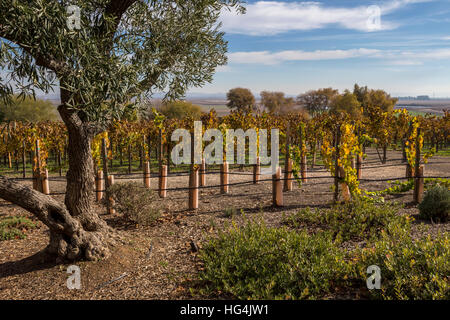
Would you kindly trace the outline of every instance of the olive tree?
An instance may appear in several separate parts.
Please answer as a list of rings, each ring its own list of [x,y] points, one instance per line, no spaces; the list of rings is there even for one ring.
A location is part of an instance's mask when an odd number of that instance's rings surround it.
[[[68,147],[69,165],[65,201],[62,203],[0,175],[0,197],[22,207],[37,216],[50,229],[50,241],[47,251],[69,260],[82,259],[95,260],[109,255],[114,232],[92,209],[91,198],[94,177],[91,144],[93,137],[104,130],[110,121],[120,117],[127,102],[135,102],[156,92],[167,92],[166,99],[174,99],[183,95],[189,87],[201,86],[211,81],[216,67],[226,63],[227,44],[220,29],[219,19],[221,10],[235,8],[240,12],[245,11],[238,0],[60,0],[0,0],[0,70],[0,96],[5,100],[14,93],[33,95],[36,90],[48,92],[54,89],[59,90],[60,100],[58,111],[68,130]]]

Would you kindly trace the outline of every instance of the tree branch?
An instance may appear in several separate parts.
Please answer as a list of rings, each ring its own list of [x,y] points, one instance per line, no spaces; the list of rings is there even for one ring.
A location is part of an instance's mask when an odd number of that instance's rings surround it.
[[[114,20],[114,24],[112,30],[114,31],[110,34],[111,38],[111,44],[112,42],[112,38],[116,32],[122,18],[122,17],[129,7],[134,4],[138,0],[111,0],[105,8],[104,16],[111,16]],[[107,26],[105,20],[99,27],[96,33],[99,35],[107,35]]]
[[[35,59],[36,65],[51,70],[57,74],[63,74],[67,70],[67,66],[64,62],[58,61],[52,57],[48,55],[46,56],[40,52],[33,50],[31,46],[23,43],[24,42],[21,37],[13,38],[8,32],[5,26],[0,25],[0,37],[6,40],[15,44],[28,54]]]
[[[58,232],[63,232],[72,231],[79,227],[79,222],[71,217],[65,206],[52,198],[52,197],[45,195],[30,188],[0,175],[0,197],[14,204],[15,204],[32,213],[41,221],[51,229]],[[70,228],[66,227],[70,224]]]

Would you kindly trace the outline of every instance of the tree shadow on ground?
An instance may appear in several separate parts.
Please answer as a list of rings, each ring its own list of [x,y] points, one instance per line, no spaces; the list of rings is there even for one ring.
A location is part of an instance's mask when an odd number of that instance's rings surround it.
[[[16,261],[11,261],[0,264],[0,279],[16,275],[20,275],[25,274],[36,271],[48,269],[52,268],[59,264],[54,256],[51,256],[43,250],[42,250],[30,256]]]

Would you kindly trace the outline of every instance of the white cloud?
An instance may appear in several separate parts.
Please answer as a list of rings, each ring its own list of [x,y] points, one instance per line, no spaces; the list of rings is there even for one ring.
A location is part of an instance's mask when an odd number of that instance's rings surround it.
[[[230,53],[228,56],[230,64],[231,63],[260,64],[273,65],[289,61],[306,61],[329,60],[337,60],[353,58],[365,56],[375,56],[379,54],[380,50],[360,48],[361,49],[339,50],[322,50],[310,51],[292,50],[276,52],[263,51],[247,52],[240,52]]]
[[[445,37],[440,38],[445,41],[450,41],[450,36],[447,36]]]
[[[387,64],[394,65],[422,65],[424,60],[435,60],[450,59],[450,49],[438,49],[422,51],[379,50],[375,49],[359,48],[360,49],[336,50],[319,50],[313,51],[289,50],[276,52],[264,51],[240,52],[228,53],[229,64],[254,64],[273,65],[280,64],[284,62],[297,61],[339,60],[363,57],[374,59],[380,59],[385,60]]]
[[[350,8],[327,7],[317,2],[293,2],[271,1],[259,1],[255,3],[247,5],[247,13],[244,15],[240,15],[233,11],[224,10],[221,19],[223,26],[223,30],[229,33],[253,35],[273,35],[290,31],[299,31],[325,28],[331,25],[336,25],[344,28],[368,32],[393,29],[397,27],[396,23],[385,21],[383,16],[399,9],[411,3],[426,2],[431,0],[392,0],[385,2],[379,6],[381,15],[381,24],[374,27],[373,23],[376,12],[369,8],[369,6],[361,6]]]
[[[423,62],[415,60],[391,60],[393,61],[388,61],[387,64],[390,65],[403,66],[407,66],[422,65],[423,63]]]
[[[441,49],[437,49],[420,51],[409,51],[397,52],[393,52],[385,51],[385,57],[390,58],[398,58],[402,60],[414,59],[415,60],[419,59],[424,60],[435,60],[450,59],[450,48],[445,48]]]

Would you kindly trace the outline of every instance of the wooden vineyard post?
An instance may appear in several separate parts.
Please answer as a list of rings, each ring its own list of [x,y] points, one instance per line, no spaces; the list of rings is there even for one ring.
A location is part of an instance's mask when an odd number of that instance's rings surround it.
[[[206,186],[206,162],[204,158],[203,157],[200,171],[200,186],[202,186],[202,187]]]
[[[46,169],[42,172],[41,177],[41,185],[42,193],[46,194],[44,195],[48,195],[50,194],[49,183],[48,173],[48,169]]]
[[[253,168],[253,183],[256,184],[259,182],[260,174],[261,171],[260,166],[260,159],[261,158],[257,157],[256,163]]]
[[[361,155],[357,155],[356,162],[357,178],[359,181],[362,177],[362,167],[363,159]]]
[[[189,182],[189,210],[193,210],[198,209],[199,199],[199,169],[193,165],[192,165]]]
[[[292,171],[293,161],[292,159],[288,159],[287,166],[286,164],[285,171],[284,190],[285,191],[292,191],[293,189],[293,175]]]
[[[11,170],[12,166],[12,161],[11,152],[8,152],[7,156],[8,154],[8,166]]]
[[[159,129],[159,139],[158,144],[159,144],[157,148],[157,152],[159,165],[160,167],[164,164],[162,163],[163,159],[163,142],[162,129]]]
[[[40,142],[38,138],[35,143],[35,150],[36,164],[33,171],[33,188],[38,191],[42,193],[41,173],[40,175],[41,170],[41,166],[40,149]]]
[[[281,167],[277,167],[275,174],[274,173],[272,177],[273,197],[273,206],[278,207],[283,206],[283,187],[281,182],[281,178],[282,174],[281,171]]]
[[[221,166],[221,173],[220,177],[221,193],[224,194],[225,194],[229,192],[229,185],[228,187],[229,181],[229,177],[228,172],[229,166],[228,162],[223,162],[223,163]]]
[[[103,171],[101,170],[100,169],[97,173],[96,180],[96,201],[99,202],[101,201],[103,197],[104,187]]]
[[[151,176],[150,171],[150,165],[149,161],[145,161],[147,162],[144,162],[144,184],[145,188],[149,189],[150,187]]]
[[[416,175],[414,189],[414,202],[418,204],[422,201],[423,197],[424,189],[424,167],[425,166],[421,165],[416,172]]]
[[[170,174],[170,159],[169,146],[169,142],[167,142],[164,146],[164,150],[163,155],[167,156],[166,157],[167,169],[167,174]]]
[[[166,198],[167,196],[167,167],[166,165],[162,165],[160,168],[159,185],[159,194],[161,198]]]
[[[307,181],[307,159],[306,155],[303,155],[301,159],[301,178],[302,182],[306,183]]]
[[[111,196],[108,191],[108,214],[115,214],[115,208],[114,210],[115,201],[112,196]],[[115,182],[114,175],[109,175],[108,178],[108,182],[109,186],[113,186]]]
[[[287,126],[286,137],[286,143],[285,158],[284,187],[284,191],[292,191],[292,187],[293,183],[292,178],[292,166],[293,162],[290,158],[290,127],[289,122]]]
[[[189,186],[189,210],[193,210],[198,209],[199,195],[199,167],[195,163],[195,156],[194,143],[191,143],[191,163],[190,167]],[[194,133],[191,133],[191,141],[194,142]],[[202,159],[202,167],[203,169],[204,159]]]
[[[342,182],[340,183],[341,189],[342,199],[343,197],[344,202],[349,202],[351,199],[350,191],[348,185],[342,180],[345,179],[345,171],[343,167],[339,167],[339,178],[340,178]]]

